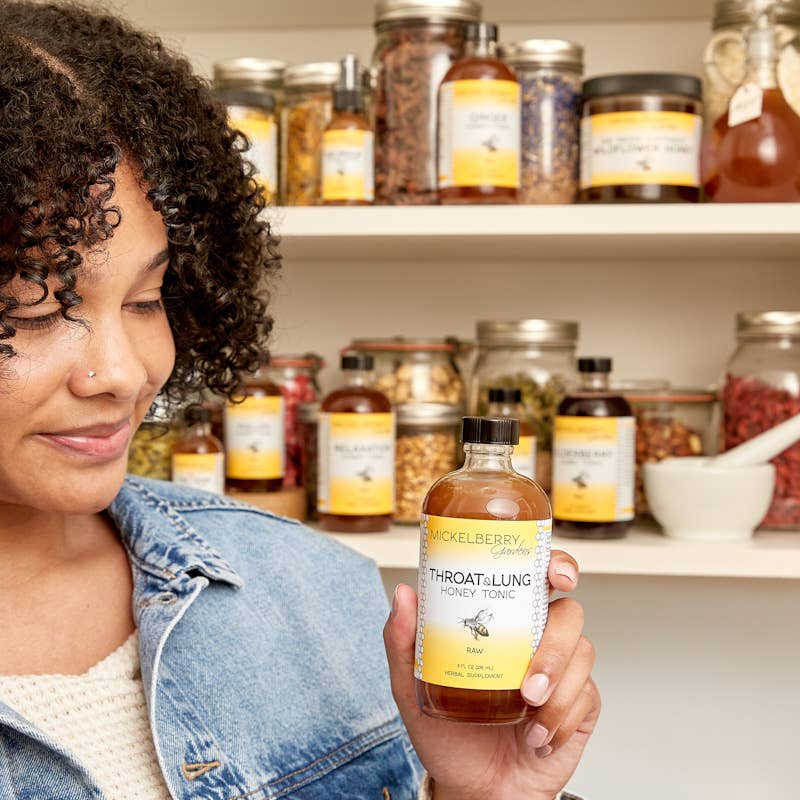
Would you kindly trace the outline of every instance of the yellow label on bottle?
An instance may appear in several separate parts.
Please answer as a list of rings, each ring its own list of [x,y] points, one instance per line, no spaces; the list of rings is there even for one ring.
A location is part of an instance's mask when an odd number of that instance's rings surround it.
[[[193,488],[223,494],[224,490],[224,476],[225,462],[223,453],[174,453],[172,457],[172,481],[178,484],[189,486]]]
[[[638,185],[653,184],[698,187],[700,182],[700,150],[702,131],[702,119],[699,115],[681,112],[651,111],[628,111],[599,114],[584,117],[581,124],[581,188],[591,188],[618,185]]]
[[[394,509],[394,460],[395,422],[393,413],[321,413],[319,420],[318,434],[319,438],[318,509],[321,513],[342,515],[365,516],[391,514]]]
[[[520,147],[520,88],[518,82],[503,80],[458,80],[442,84],[440,91],[439,162],[439,188],[489,186],[516,189],[519,185]]]
[[[548,571],[552,520],[523,521],[475,520],[422,514],[420,535],[419,597],[414,676],[421,680],[443,686],[484,690],[519,689],[524,678],[531,658],[539,644],[547,620],[548,602]]]
[[[331,201],[372,202],[374,198],[374,154],[373,132],[363,130],[329,130],[324,133],[322,147],[322,201]]]
[[[278,132],[274,116],[256,109],[243,106],[228,106],[229,125],[246,135],[251,146],[243,153],[244,158],[252,162],[256,168],[255,179],[269,201],[273,197],[277,187],[278,159]]]
[[[609,418],[557,416],[554,425],[552,490],[553,516],[558,520],[582,522],[614,522],[634,519],[635,420],[631,417],[613,417]]]
[[[535,481],[536,476],[536,465],[537,441],[535,436],[520,436],[519,442],[514,448],[512,456],[512,465],[515,471]]]
[[[283,477],[285,460],[284,403],[281,396],[247,397],[242,403],[227,403],[224,420],[226,452],[226,472],[229,479],[266,480]]]

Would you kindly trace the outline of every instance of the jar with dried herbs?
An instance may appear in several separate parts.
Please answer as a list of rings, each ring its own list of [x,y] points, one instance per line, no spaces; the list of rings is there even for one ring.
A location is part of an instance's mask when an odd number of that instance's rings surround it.
[[[480,21],[481,5],[472,0],[383,0],[377,4],[375,26],[377,39],[373,57],[376,86],[375,111],[376,143],[375,162],[376,202],[380,204],[430,204],[438,202],[437,152],[437,100],[440,83],[450,67],[463,53],[467,23]]]
[[[172,461],[172,449],[179,436],[178,426],[175,421],[175,412],[160,398],[155,402],[133,437],[129,451],[127,471],[132,474],[155,479],[170,480]]]

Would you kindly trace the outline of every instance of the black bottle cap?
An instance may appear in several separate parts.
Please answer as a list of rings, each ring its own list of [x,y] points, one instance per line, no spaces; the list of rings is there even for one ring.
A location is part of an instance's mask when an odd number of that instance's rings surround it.
[[[519,423],[518,419],[506,418],[464,417],[462,425],[462,440],[465,444],[469,443],[503,445],[517,445],[519,441]]]
[[[612,370],[612,359],[607,357],[583,357],[578,359],[578,371],[581,373],[604,373],[609,374]]]
[[[341,357],[341,369],[347,371],[372,370],[374,367],[374,359],[371,355],[363,354],[346,354]]]
[[[363,111],[364,107],[364,103],[361,91],[358,90],[338,88],[334,90],[333,99],[333,107],[336,112],[351,112],[351,113]]]
[[[191,405],[186,408],[184,412],[184,420],[189,425],[202,424],[211,422],[212,416],[210,410],[198,405]]]
[[[504,403],[517,404],[522,402],[522,394],[521,389],[517,388],[503,387],[489,388],[488,398],[490,403]]]
[[[474,22],[468,24],[466,28],[466,41],[473,42],[497,42],[498,38],[498,26],[492,23],[480,22]]]
[[[340,76],[333,93],[333,107],[336,112],[355,112],[363,110],[364,105],[360,82],[361,74],[358,60],[356,56],[349,54],[340,60]]]

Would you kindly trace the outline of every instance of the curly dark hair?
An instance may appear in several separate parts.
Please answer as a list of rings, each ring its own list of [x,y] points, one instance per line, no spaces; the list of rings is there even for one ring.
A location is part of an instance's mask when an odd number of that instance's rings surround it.
[[[82,259],[75,245],[95,246],[112,236],[121,216],[113,204],[116,167],[126,158],[140,175],[148,200],[166,224],[170,262],[163,288],[164,303],[176,344],[176,366],[164,390],[172,402],[187,402],[205,387],[230,398],[236,390],[242,373],[256,369],[273,323],[267,313],[269,277],[280,265],[276,241],[262,212],[266,201],[253,178],[254,168],[241,157],[248,144],[244,135],[228,128],[225,109],[204,80],[194,75],[187,60],[169,52],[158,37],[136,30],[122,20],[77,3],[49,3],[0,1],[0,357],[13,357],[14,328],[7,316],[18,305],[4,288],[18,276],[38,286],[45,300],[48,274],[58,275],[59,287],[54,293],[65,319],[81,322],[76,315],[81,299],[75,290]]]

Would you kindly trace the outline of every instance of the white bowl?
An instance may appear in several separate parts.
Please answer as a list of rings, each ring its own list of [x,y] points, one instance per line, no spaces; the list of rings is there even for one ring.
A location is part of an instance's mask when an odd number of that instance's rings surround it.
[[[657,463],[644,464],[644,480],[648,504],[655,518],[662,526],[667,536],[686,540],[727,542],[748,539],[769,510],[775,482],[775,468],[771,463],[744,467],[720,467],[708,466],[708,458],[673,458]]]

